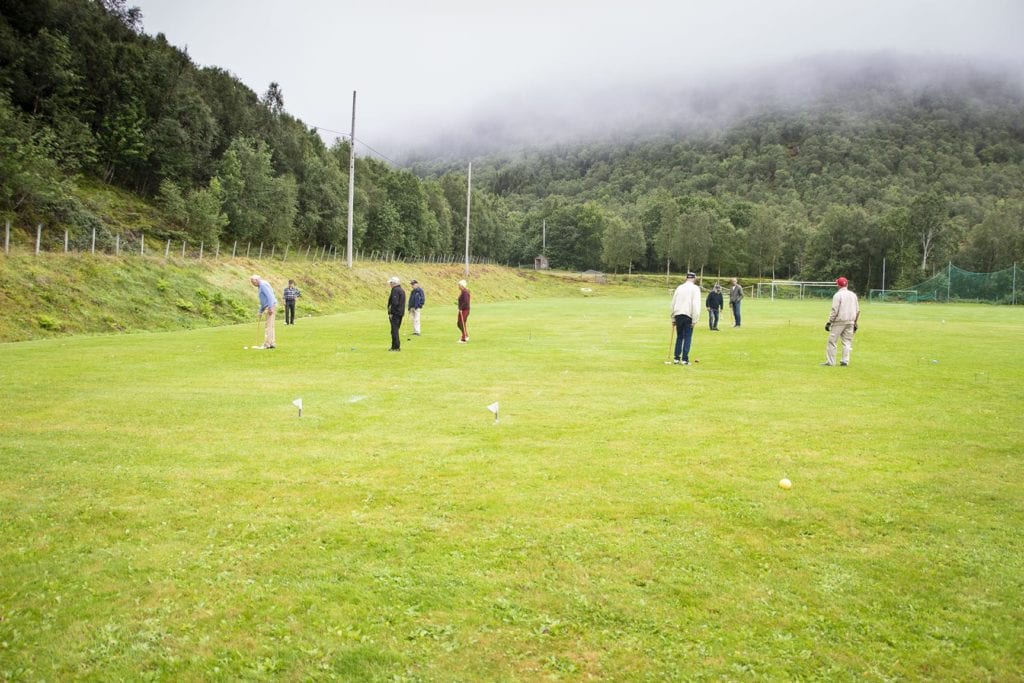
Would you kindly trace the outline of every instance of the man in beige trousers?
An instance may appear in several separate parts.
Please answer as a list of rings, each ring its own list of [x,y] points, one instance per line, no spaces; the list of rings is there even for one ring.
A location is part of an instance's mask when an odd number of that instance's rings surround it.
[[[824,327],[829,333],[826,349],[826,361],[821,365],[828,366],[835,366],[836,360],[837,340],[842,339],[843,348],[840,365],[844,367],[849,365],[854,333],[857,329],[857,323],[859,316],[859,304],[857,295],[848,289],[848,280],[844,277],[840,277],[835,281],[838,289],[832,300],[832,306],[828,321]]]

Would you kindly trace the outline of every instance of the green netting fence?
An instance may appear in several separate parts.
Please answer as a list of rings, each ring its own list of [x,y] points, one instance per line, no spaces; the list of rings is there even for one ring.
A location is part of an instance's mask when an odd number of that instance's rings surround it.
[[[927,280],[910,288],[915,293],[909,300],[951,302],[961,301],[985,302],[1001,304],[1011,304],[1024,303],[1024,273],[1015,263],[1011,268],[989,273],[977,273],[961,269],[950,263],[946,268]]]

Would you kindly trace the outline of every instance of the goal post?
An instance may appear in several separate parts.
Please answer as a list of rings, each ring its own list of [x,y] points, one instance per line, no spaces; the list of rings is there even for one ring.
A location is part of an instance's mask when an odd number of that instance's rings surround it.
[[[869,301],[888,302],[916,303],[919,299],[919,294],[917,290],[909,289],[903,290],[869,289]]]
[[[772,299],[819,299],[830,298],[836,293],[836,286],[834,282],[814,281],[773,280],[765,282],[758,282],[757,287],[757,297],[768,297]]]

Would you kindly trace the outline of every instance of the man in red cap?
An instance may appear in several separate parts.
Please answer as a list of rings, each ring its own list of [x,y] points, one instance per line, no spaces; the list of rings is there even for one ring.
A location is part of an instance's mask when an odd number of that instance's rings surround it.
[[[834,367],[836,360],[837,339],[842,339],[843,348],[840,365],[845,367],[849,365],[854,333],[857,329],[857,321],[859,317],[859,304],[857,295],[848,289],[848,280],[844,277],[840,277],[835,281],[838,289],[832,300],[832,308],[825,328],[829,333],[826,349],[826,361],[821,365]]]

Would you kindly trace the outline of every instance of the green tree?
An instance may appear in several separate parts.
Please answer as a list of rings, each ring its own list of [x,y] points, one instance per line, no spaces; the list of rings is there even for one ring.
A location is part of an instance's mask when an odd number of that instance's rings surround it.
[[[608,217],[602,239],[602,259],[605,264],[616,272],[620,269],[629,269],[632,265],[641,261],[646,255],[647,246],[643,229],[640,225],[628,222],[619,216],[613,215]]]

